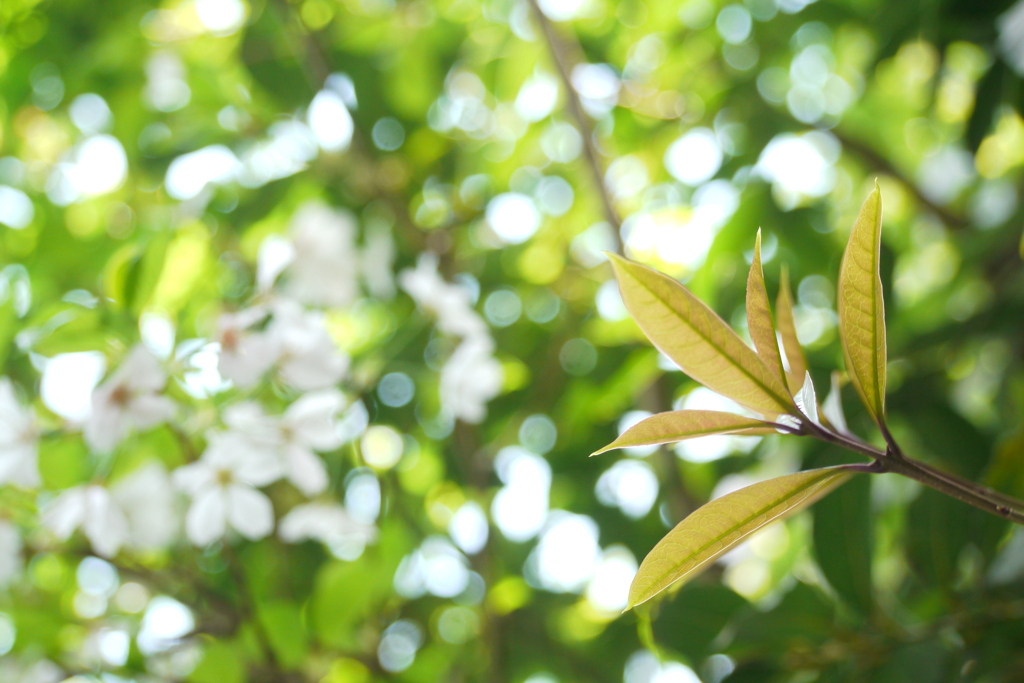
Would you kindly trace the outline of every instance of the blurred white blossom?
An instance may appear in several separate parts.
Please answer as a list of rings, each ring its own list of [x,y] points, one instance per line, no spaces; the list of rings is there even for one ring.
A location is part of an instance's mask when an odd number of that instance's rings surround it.
[[[279,460],[283,475],[305,494],[309,496],[322,492],[328,484],[328,476],[323,463],[314,451],[329,451],[338,448],[342,442],[337,432],[336,416],[346,401],[338,390],[329,389],[306,394],[297,400],[279,417],[266,416],[258,404],[251,402],[240,403],[225,411],[225,423],[239,435],[239,443],[247,446],[256,458],[263,457],[266,452],[273,453]]]
[[[281,274],[295,259],[295,248],[286,236],[274,234],[264,238],[260,245],[257,257],[257,270],[256,277],[257,291],[262,292],[269,291]]]
[[[181,467],[172,474],[176,486],[193,498],[186,517],[186,535],[193,544],[203,547],[223,537],[229,525],[241,535],[251,540],[265,537],[273,530],[274,518],[270,498],[255,488],[275,481],[281,474],[280,465],[270,452],[253,451],[242,435],[232,432],[214,432],[208,435],[208,445],[199,461]]]
[[[296,301],[284,298],[274,300],[269,307],[255,306],[235,313],[223,314],[219,320],[218,341],[220,345],[218,372],[243,390],[253,387],[268,369],[276,364],[281,379],[297,389],[305,391],[324,388],[336,384],[346,375],[349,358],[338,349],[327,330],[322,313],[305,309]],[[253,329],[272,312],[271,320],[262,331]]]
[[[282,518],[278,531],[279,536],[284,542],[294,543],[306,540],[316,540],[328,546],[337,546],[351,543],[364,545],[376,539],[376,529],[373,525],[353,519],[342,505],[328,502],[313,502],[297,506]]]
[[[40,482],[37,463],[38,459],[38,430],[34,411],[29,407],[23,407],[16,398],[13,385],[7,377],[1,377],[0,382],[0,484],[11,483],[26,487],[37,487]]]
[[[63,670],[51,661],[45,659],[37,660],[27,657],[21,660],[12,654],[0,658],[0,679],[6,683],[58,683],[67,679]]]
[[[273,317],[267,328],[278,357],[278,371],[281,379],[295,388],[304,391],[326,388],[339,382],[348,370],[349,358],[339,350],[330,336],[320,312],[304,310],[294,301],[286,299],[275,301]]]
[[[437,319],[437,328],[444,333],[462,337],[488,335],[487,327],[480,315],[473,309],[470,294],[464,287],[446,282],[438,272],[438,260],[436,255],[429,253],[420,254],[416,268],[403,270],[399,276],[399,284],[416,302],[420,308]]]
[[[1006,12],[999,16],[996,22],[998,31],[998,46],[1005,59],[1018,74],[1024,75],[1024,2],[1017,1]]]
[[[463,340],[442,368],[440,387],[442,410],[453,417],[472,423],[479,423],[486,414],[486,403],[500,393],[504,378],[502,366],[494,357],[494,343],[486,324],[479,314],[473,309],[470,292],[463,287],[446,282],[439,274],[437,257],[429,252],[420,255],[415,269],[404,270],[399,276],[400,285],[415,300],[419,307],[436,318],[438,331],[459,337]]]
[[[277,354],[271,338],[265,333],[251,330],[268,316],[268,310],[262,306],[255,306],[235,313],[224,313],[218,320],[218,342],[220,346],[220,352],[218,360],[218,372],[241,389],[251,388],[277,360]]]
[[[173,490],[170,477],[164,467],[157,461],[150,461],[116,482],[111,488],[111,495],[124,511],[128,522],[128,544],[144,550],[163,548],[171,543],[178,531],[179,517],[175,514]]]
[[[166,375],[156,357],[142,345],[136,345],[113,375],[93,392],[91,413],[84,430],[85,440],[92,449],[98,452],[109,452],[126,436],[132,428],[145,429],[168,420],[175,414],[176,406],[172,400],[159,394],[166,382]]]
[[[42,510],[41,523],[52,531],[61,541],[67,540],[76,529],[81,528],[96,553],[105,557],[113,557],[129,538],[128,522],[124,512],[106,489],[100,485],[90,484],[67,489]]]
[[[443,409],[454,417],[470,423],[479,423],[486,416],[486,403],[500,393],[504,378],[502,366],[493,356],[493,343],[489,337],[474,336],[466,339],[460,344],[441,370],[440,390]]]
[[[260,249],[257,279],[261,287],[267,288],[283,270],[285,275],[284,292],[302,303],[318,306],[343,307],[353,303],[358,296],[358,260],[354,241],[356,230],[355,220],[348,212],[333,209],[321,203],[311,201],[300,206],[292,218],[287,241],[275,236],[265,240]]]
[[[385,299],[391,299],[395,293],[395,285],[393,273],[393,266],[395,258],[395,243],[390,231],[385,227],[369,230],[366,235],[364,245],[360,256],[359,265],[368,292],[376,298]]]

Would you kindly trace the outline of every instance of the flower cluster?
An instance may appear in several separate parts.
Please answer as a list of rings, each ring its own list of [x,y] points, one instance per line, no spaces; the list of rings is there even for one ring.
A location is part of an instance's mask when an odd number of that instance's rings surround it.
[[[81,432],[92,472],[86,481],[55,491],[40,474],[39,451],[50,416],[37,414],[10,379],[0,377],[0,483],[38,492],[38,522],[46,533],[37,539],[67,542],[79,531],[97,555],[110,558],[127,549],[138,552],[166,549],[183,539],[200,548],[237,539],[258,540],[276,532],[283,542],[319,541],[347,559],[376,536],[372,518],[351,512],[331,494],[333,453],[360,433],[344,427],[342,415],[360,405],[350,375],[351,359],[337,344],[327,323],[330,312],[355,305],[364,290],[377,297],[393,296],[393,244],[387,232],[368,232],[363,248],[357,245],[358,226],[351,215],[311,201],[296,210],[287,234],[264,237],[256,260],[256,296],[247,307],[218,315],[212,339],[183,341],[175,353],[157,354],[143,342],[125,350],[116,368],[93,389],[88,414],[47,433]],[[500,391],[502,374],[486,324],[474,310],[467,290],[444,281],[438,273],[436,256],[423,255],[416,269],[402,272],[401,285],[420,306],[436,317],[439,332],[458,338],[460,343],[441,371],[442,406],[448,416],[478,423],[484,415],[486,403]],[[190,403],[186,370],[198,348],[216,353],[216,380],[202,397],[218,407],[215,413]],[[0,586],[22,571],[22,536],[17,524],[0,519]],[[179,454],[132,460],[138,440],[159,429],[179,443]]]
[[[422,309],[436,318],[438,331],[460,339],[459,344],[441,370],[441,392],[442,408],[452,417],[472,423],[480,423],[486,415],[486,403],[500,393],[503,381],[502,365],[494,358],[494,341],[484,321],[473,308],[470,291],[460,286],[446,282],[438,272],[438,259],[434,254],[426,253],[420,256],[416,268],[404,270],[399,277],[400,285],[417,303]]]

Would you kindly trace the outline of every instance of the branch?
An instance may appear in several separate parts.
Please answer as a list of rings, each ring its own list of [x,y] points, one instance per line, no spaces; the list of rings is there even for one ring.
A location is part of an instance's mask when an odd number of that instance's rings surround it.
[[[284,0],[275,0],[267,5],[277,12],[284,37],[294,53],[311,93],[315,94],[323,87],[329,75],[334,69],[327,51],[306,28],[297,12],[297,7]],[[420,251],[427,246],[422,231],[409,222],[407,199],[394,191],[376,184],[373,189],[378,192],[376,196],[394,215],[397,222],[405,228],[404,237]],[[355,116],[353,116],[353,133],[348,152],[354,157],[358,157],[362,165],[369,168],[376,163],[380,155],[376,153],[372,144],[368,141]]]
[[[892,440],[885,451],[853,438],[831,432],[809,421],[805,421],[803,426],[808,434],[824,442],[834,444],[870,457],[875,461],[867,465],[857,465],[850,467],[859,471],[875,473],[895,473],[915,480],[940,492],[992,514],[1024,526],[1024,502],[965,479],[939,470],[931,466],[907,457]]]
[[[621,222],[604,181],[604,174],[594,142],[594,131],[583,109],[579,96],[572,84],[570,73],[572,60],[569,54],[570,49],[558,34],[536,0],[528,0],[537,24],[540,28],[551,54],[555,66],[565,90],[568,110],[580,132],[584,142],[584,155],[596,189],[601,201],[605,219],[613,228],[618,253],[623,253],[621,238]],[[572,51],[578,54],[582,52],[577,43]]]
[[[966,230],[969,226],[968,221],[962,217],[937,204],[923,194],[920,188],[913,182],[889,160],[867,143],[848,136],[835,127],[830,131],[840,142],[845,150],[849,151],[859,157],[868,166],[897,179],[908,188],[919,204],[935,215],[948,226],[957,230]]]

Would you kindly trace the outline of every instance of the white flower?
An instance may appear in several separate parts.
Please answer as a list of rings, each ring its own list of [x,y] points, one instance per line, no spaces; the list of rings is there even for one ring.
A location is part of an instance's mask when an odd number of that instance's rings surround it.
[[[295,250],[290,240],[282,235],[268,235],[260,244],[257,259],[257,271],[256,280],[258,292],[268,292],[280,275],[295,259]]]
[[[17,528],[8,521],[0,519],[0,588],[7,586],[22,573],[24,562],[21,555],[22,545],[22,540]]]
[[[12,653],[0,658],[0,681],[7,683],[59,683],[68,679],[65,672],[51,661],[44,659],[35,659],[29,655],[20,657]]]
[[[399,276],[399,284],[416,302],[423,309],[437,318],[437,327],[444,333],[462,337],[487,335],[487,326],[473,308],[470,293],[463,287],[445,282],[438,272],[438,260],[436,255],[429,253],[422,253],[418,259],[416,268],[403,270]]]
[[[348,369],[349,358],[336,347],[327,330],[321,312],[303,310],[296,302],[289,300],[280,300],[275,303],[274,314],[267,331],[276,347],[278,355],[278,372],[282,380],[299,390],[305,391],[324,388],[337,384],[345,375]]]
[[[256,306],[234,313],[224,313],[218,320],[218,341],[220,348],[218,360],[218,371],[220,375],[230,380],[239,388],[246,389],[255,385],[265,372],[276,362],[278,355],[277,348],[266,333],[249,331],[268,315],[267,308]]]
[[[38,455],[38,431],[34,411],[30,408],[22,407],[15,396],[13,385],[7,377],[1,377],[0,382],[0,484],[11,483],[26,487],[37,487],[40,483],[37,463]]]
[[[392,270],[395,257],[395,247],[394,240],[389,230],[385,226],[367,231],[366,237],[359,264],[367,290],[375,297],[382,299],[392,299],[395,293],[395,284]]]
[[[113,557],[127,540],[129,531],[128,522],[123,512],[106,489],[99,485],[83,485],[66,490],[42,510],[41,523],[48,528],[61,540],[66,540],[80,526],[96,553],[105,557]]]
[[[276,236],[267,239],[261,246],[258,262],[257,282],[262,289],[267,289],[282,271],[286,271],[285,291],[297,300],[310,305],[329,307],[344,307],[355,301],[359,294],[357,281],[358,265],[354,241],[356,226],[353,217],[345,211],[335,210],[318,202],[307,202],[296,211],[290,226],[289,243]]]
[[[1024,75],[1024,34],[1024,3],[1017,2],[997,18],[996,23],[998,31],[998,45],[1008,64],[1020,75]]]
[[[372,525],[353,519],[341,504],[327,502],[314,502],[294,507],[281,521],[278,531],[279,537],[285,542],[294,543],[306,540],[315,540],[329,546],[336,546],[352,544],[364,545],[376,539],[376,528]]]
[[[404,270],[399,277],[400,283],[421,308],[437,317],[437,328],[444,333],[462,337],[462,341],[442,369],[440,387],[442,409],[450,415],[468,422],[477,423],[484,418],[488,401],[500,392],[504,380],[501,364],[493,356],[494,344],[487,327],[480,315],[473,309],[470,294],[462,287],[444,282],[437,270],[438,263],[436,255],[425,253],[420,256],[416,268]]]
[[[114,499],[125,512],[129,528],[128,542],[133,546],[144,550],[164,548],[172,542],[179,528],[179,519],[175,512],[171,480],[163,465],[156,461],[150,461],[116,482],[110,492]]]
[[[265,537],[272,531],[274,522],[272,504],[267,496],[255,488],[271,483],[280,477],[280,465],[268,453],[252,450],[251,444],[234,432],[210,433],[208,446],[199,461],[179,468],[173,474],[174,483],[193,499],[186,517],[186,535],[192,543],[198,546],[205,546],[224,536],[228,525],[244,537],[253,540]]]
[[[329,451],[337,448],[343,443],[337,432],[336,415],[346,401],[338,390],[329,389],[308,393],[297,400],[279,418],[266,416],[258,405],[250,402],[239,404],[225,411],[225,423],[234,431],[241,435],[254,451],[274,453],[279,458],[285,477],[307,496],[322,492],[328,485],[328,476],[323,463],[314,451]]]
[[[143,345],[136,345],[115,373],[93,392],[91,415],[86,423],[84,432],[85,440],[92,449],[99,452],[109,452],[127,435],[132,428],[145,429],[170,419],[177,408],[172,400],[159,394],[166,382],[166,376],[157,359]]]
[[[288,407],[280,421],[281,449],[287,478],[306,495],[313,495],[322,491],[327,487],[328,479],[323,463],[314,451],[331,451],[341,446],[342,441],[337,432],[335,417],[346,401],[338,390],[324,390],[306,394]]]
[[[500,393],[504,379],[502,366],[493,356],[493,342],[487,337],[470,337],[463,341],[441,369],[440,388],[441,400],[443,409],[454,417],[472,423],[478,423],[486,416],[486,403]]]

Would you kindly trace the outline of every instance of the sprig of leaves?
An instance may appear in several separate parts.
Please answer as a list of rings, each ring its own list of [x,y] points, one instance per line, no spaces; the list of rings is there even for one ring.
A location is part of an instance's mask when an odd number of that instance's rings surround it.
[[[655,546],[642,563],[629,590],[629,609],[651,599],[670,587],[690,578],[757,530],[813,504],[857,473],[896,472],[999,516],[1024,525],[1024,503],[905,457],[884,421],[887,353],[882,285],[879,272],[882,218],[881,194],[877,184],[862,206],[852,230],[840,270],[838,293],[839,330],[847,376],[887,442],[884,452],[851,434],[842,413],[839,373],[833,374],[831,391],[820,410],[804,353],[797,339],[788,276],[784,269],[776,306],[777,319],[773,316],[763,274],[758,230],[748,279],[746,306],[749,332],[755,348],[751,349],[719,316],[677,281],[646,266],[609,253],[626,308],[650,341],[693,379],[761,415],[762,419],[715,411],[685,410],[661,413],[641,421],[594,455],[618,448],[661,444],[714,434],[764,434],[776,432],[811,436],[870,457],[872,463],[810,470],[763,481],[715,499],[686,517]]]

